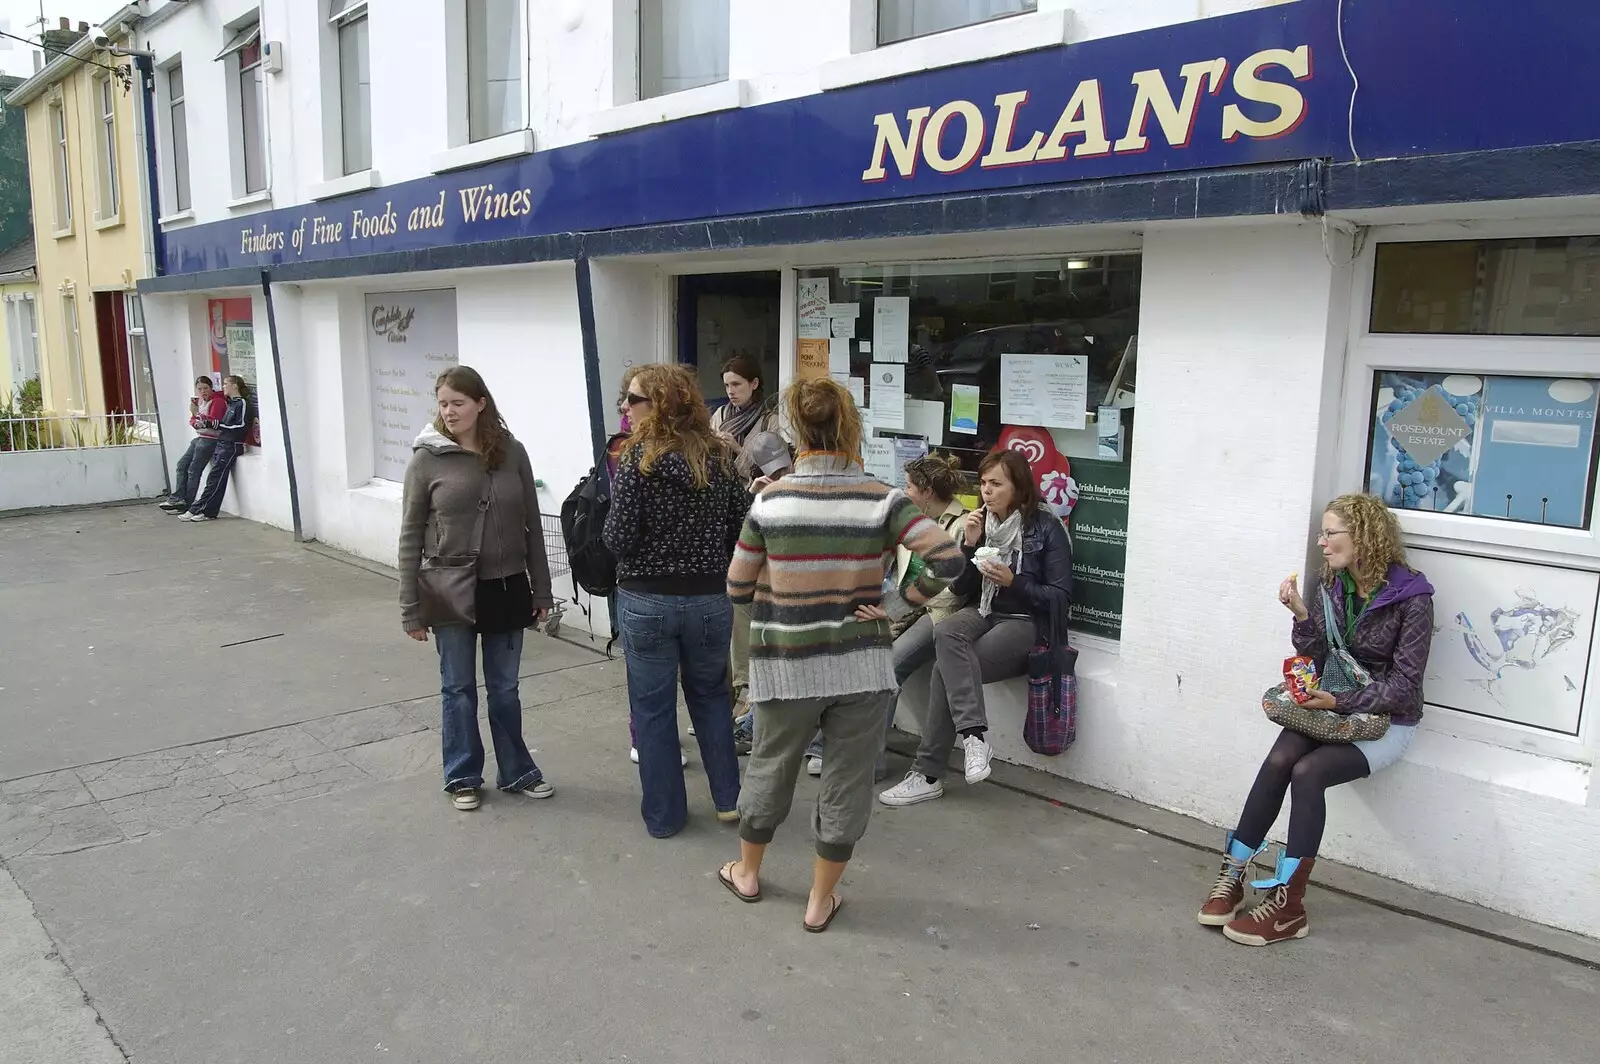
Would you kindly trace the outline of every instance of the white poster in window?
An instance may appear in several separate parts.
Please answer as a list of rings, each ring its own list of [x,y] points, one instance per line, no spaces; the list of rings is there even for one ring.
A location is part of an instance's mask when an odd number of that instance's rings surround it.
[[[909,297],[879,296],[874,301],[873,341],[876,361],[906,364],[909,356]]]
[[[846,340],[855,338],[856,332],[856,317],[834,317],[830,318],[831,326],[831,334],[833,338]]]
[[[798,282],[798,339],[827,339],[830,335],[830,320],[827,312],[829,288],[829,278],[801,278]]]
[[[897,471],[896,464],[896,448],[894,439],[884,439],[870,438],[863,441],[863,451],[864,469],[867,475],[891,485],[895,483]]]
[[[905,429],[905,365],[874,362],[871,367],[871,374],[869,379],[871,408],[876,427],[882,429]]]
[[[936,446],[944,445],[945,437],[945,407],[944,402],[907,399],[905,403],[905,431],[924,437],[929,445]]]
[[[828,366],[830,374],[837,373],[848,373],[850,366],[850,339],[834,337],[830,339],[829,344]]]
[[[1424,681],[1425,697],[1429,704],[1569,735],[1577,735],[1588,676],[1600,575],[1572,569],[1417,548],[1409,556],[1434,586],[1434,633]]]
[[[1001,378],[1001,421],[1008,425],[1082,430],[1087,426],[1088,357],[1079,355],[1039,355],[1006,353],[1002,355]]]
[[[253,324],[248,322],[228,324],[224,330],[228,360],[229,374],[239,376],[254,390],[257,384],[256,367],[256,360],[253,341]]]
[[[456,301],[454,289],[391,293],[369,293],[366,298],[366,343],[373,422],[374,478],[400,482],[411,458],[415,436],[435,417],[434,381],[441,372],[458,363]]]

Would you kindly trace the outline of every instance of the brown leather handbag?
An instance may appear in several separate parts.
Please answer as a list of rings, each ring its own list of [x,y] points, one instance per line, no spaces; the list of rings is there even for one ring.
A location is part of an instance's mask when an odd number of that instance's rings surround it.
[[[467,555],[454,556],[428,555],[421,560],[418,576],[419,613],[423,622],[429,628],[451,625],[474,625],[476,621],[476,585],[478,581],[478,565],[485,520],[490,498],[490,480],[486,474],[484,493],[479,502],[472,536],[473,552]]]

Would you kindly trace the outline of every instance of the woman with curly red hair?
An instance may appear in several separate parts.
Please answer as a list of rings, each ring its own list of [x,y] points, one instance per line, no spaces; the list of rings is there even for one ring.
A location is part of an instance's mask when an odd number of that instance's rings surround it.
[[[643,795],[641,809],[648,833],[661,839],[677,834],[687,822],[687,799],[676,726],[678,673],[720,821],[738,820],[739,772],[734,743],[728,668],[733,615],[724,580],[749,504],[749,492],[735,467],[736,449],[711,430],[710,415],[693,374],[683,366],[659,364],[641,367],[632,378],[625,398],[633,427],[617,465],[603,538],[618,562],[616,608],[627,666],[630,708]]]
[[[1423,684],[1433,633],[1433,588],[1424,576],[1407,565],[1399,522],[1379,498],[1369,494],[1348,494],[1332,500],[1322,517],[1318,539],[1325,561],[1320,588],[1306,603],[1293,575],[1281,583],[1277,598],[1295,616],[1291,636],[1296,654],[1312,657],[1321,672],[1329,650],[1325,619],[1331,606],[1331,622],[1356,660],[1372,674],[1370,684],[1342,695],[1314,689],[1306,706],[1343,713],[1376,713],[1390,716],[1388,731],[1378,740],[1326,744],[1284,728],[1262,764],[1235,829],[1227,835],[1221,872],[1197,917],[1202,925],[1222,927],[1229,940],[1258,947],[1305,937],[1309,929],[1303,899],[1325,827],[1327,789],[1365,777],[1401,760],[1423,715]],[[1244,872],[1264,848],[1266,834],[1292,791],[1287,841],[1271,878],[1252,884],[1266,892],[1248,913],[1236,915],[1244,900]]]

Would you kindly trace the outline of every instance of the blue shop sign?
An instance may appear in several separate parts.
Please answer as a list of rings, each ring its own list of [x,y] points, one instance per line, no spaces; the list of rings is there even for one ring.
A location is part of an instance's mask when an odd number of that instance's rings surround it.
[[[1531,0],[1519,6],[1421,0],[1393,3],[1302,1],[1120,37],[1108,38],[644,128],[465,171],[166,233],[165,273],[189,273],[366,255],[505,239],[1167,172],[1243,166],[1309,158],[1398,157],[1600,139],[1600,115],[1572,80],[1600,60],[1600,6]],[[1515,69],[1511,81],[1492,73]]]

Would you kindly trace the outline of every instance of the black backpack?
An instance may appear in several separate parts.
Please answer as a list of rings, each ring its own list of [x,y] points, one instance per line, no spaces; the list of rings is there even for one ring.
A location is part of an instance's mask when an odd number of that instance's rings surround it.
[[[576,584],[590,595],[603,598],[612,595],[616,586],[616,560],[603,541],[603,531],[611,501],[610,480],[606,465],[596,465],[574,489],[562,505],[560,514],[562,531],[567,547],[572,576]]]

